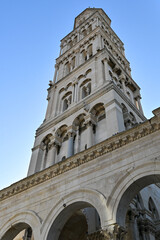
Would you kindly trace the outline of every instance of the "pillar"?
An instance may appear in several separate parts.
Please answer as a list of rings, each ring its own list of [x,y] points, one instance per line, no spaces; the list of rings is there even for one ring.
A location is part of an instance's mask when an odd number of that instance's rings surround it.
[[[43,170],[45,166],[45,162],[46,152],[46,145],[44,145],[43,148],[43,155],[41,161],[40,171],[41,170]]]
[[[56,83],[57,77],[58,66],[56,65],[55,64],[55,69],[53,81],[54,85]]]
[[[52,113],[52,107],[54,99],[55,89],[55,87],[50,87],[48,91],[48,98],[47,96],[48,104],[46,113],[45,118],[46,119],[50,118],[53,114]]]
[[[77,102],[78,100],[78,81],[76,81],[75,84],[75,95],[74,102]]]
[[[139,109],[143,114],[143,111],[140,99],[142,98],[139,96],[137,98]]]
[[[106,58],[103,60],[104,64],[104,72],[105,78],[105,82],[109,82],[110,80],[109,70],[107,58]]]
[[[72,156],[74,153],[74,146],[73,142],[74,138],[74,133],[73,132],[69,132],[68,135],[69,136],[68,141],[68,147],[67,158]]]
[[[93,144],[93,125],[90,119],[89,120],[88,119],[86,123],[87,127],[87,148],[90,148]]]
[[[125,83],[125,75],[123,74],[121,74],[120,77],[119,77],[122,83],[122,85],[123,91],[125,95],[127,94],[126,91],[127,93]]]
[[[137,235],[136,222],[136,218],[135,218],[137,214],[137,213],[134,209],[130,209],[128,213],[127,220],[127,237],[128,239],[137,240]]]
[[[106,138],[108,138],[120,132],[125,130],[124,123],[123,115],[121,107],[115,102],[114,102],[109,105],[107,104],[103,107],[105,107],[106,118],[106,122],[107,134]]]
[[[76,52],[75,61],[75,68],[79,66],[80,58],[80,52],[78,51]]]
[[[52,166],[54,163],[55,165],[55,157],[57,150],[57,146],[55,142],[51,142],[49,145],[49,149],[46,163],[46,168]]]

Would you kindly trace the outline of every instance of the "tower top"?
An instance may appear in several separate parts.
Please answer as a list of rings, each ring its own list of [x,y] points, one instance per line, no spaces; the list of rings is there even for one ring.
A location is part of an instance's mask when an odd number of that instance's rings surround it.
[[[111,24],[111,20],[103,10],[102,8],[87,8],[82,12],[75,18],[74,25],[74,29],[76,28],[87,19],[96,12],[100,13],[101,15],[101,17],[102,15],[104,19],[109,25]]]

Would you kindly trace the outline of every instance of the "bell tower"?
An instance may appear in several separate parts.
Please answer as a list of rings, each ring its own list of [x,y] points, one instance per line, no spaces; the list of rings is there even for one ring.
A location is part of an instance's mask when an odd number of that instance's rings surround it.
[[[79,152],[84,151],[89,148],[120,132],[127,130],[147,119],[144,116],[140,101],[141,97],[140,92],[140,88],[132,78],[130,64],[125,56],[124,44],[111,28],[111,20],[101,8],[87,8],[75,18],[74,26],[73,30],[61,40],[60,50],[60,54],[56,61],[53,81],[49,81],[48,96],[48,105],[44,122],[37,130],[29,168],[28,175],[31,175],[61,161],[66,159]]]

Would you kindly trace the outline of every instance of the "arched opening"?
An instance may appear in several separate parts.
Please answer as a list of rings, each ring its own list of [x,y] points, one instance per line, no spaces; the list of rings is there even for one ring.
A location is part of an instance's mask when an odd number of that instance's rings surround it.
[[[101,227],[100,219],[99,215],[97,211],[93,206],[86,202],[76,202],[68,206],[64,205],[63,204],[64,209],[57,217],[51,226],[47,237],[47,240],[77,240],[83,240],[87,239],[88,235],[99,230]]]
[[[95,143],[98,143],[106,139],[107,135],[106,130],[105,132],[106,126],[106,117],[104,105],[103,103],[99,103],[95,105],[91,110],[92,111],[90,111],[96,122],[96,125],[93,125],[93,131],[95,138]]]
[[[70,63],[68,61],[65,65],[64,70],[65,68],[65,74],[63,75],[66,75],[70,73]]]
[[[68,137],[67,131],[68,129],[67,125],[63,125],[59,128],[58,128],[55,134],[57,142],[59,142],[59,145],[57,151],[57,157],[56,162],[58,162],[62,160],[64,160],[65,155],[66,157],[66,152],[68,145],[67,143]]]
[[[81,64],[83,64],[87,59],[87,54],[85,50],[84,49],[81,53]]]
[[[28,224],[24,223],[18,223],[14,225],[4,234],[4,236],[0,239],[3,240],[34,240],[34,235],[33,237],[32,229]]]
[[[37,158],[38,160],[36,166],[36,172],[44,169],[44,167],[45,169],[48,161],[50,148],[51,138],[52,140],[53,136],[52,134],[48,134],[42,141],[40,145],[39,153],[38,154],[38,158]]]
[[[62,112],[68,109],[71,104],[72,100],[72,91],[71,93],[70,91],[66,93],[62,98]]]
[[[82,99],[86,97],[91,94],[91,79],[86,79],[85,82],[84,80],[80,86],[80,90],[81,94],[80,99]]]
[[[126,231],[127,231],[125,240],[142,240],[146,239],[153,240],[160,240],[160,220],[158,211],[160,211],[160,189],[156,182],[160,182],[160,175],[151,175],[139,179],[130,185],[124,193],[120,201],[118,206],[116,220],[119,225],[125,227]]]
[[[75,126],[76,130],[76,134],[74,138],[74,153],[77,153],[86,149],[85,147],[87,144],[86,132],[84,131],[86,131],[85,118],[85,114],[80,114],[79,116],[74,119],[76,120],[74,120],[72,125]]]
[[[129,110],[127,108],[122,102],[121,107],[122,105],[122,109],[124,124],[126,130],[127,130],[133,127],[137,122],[135,117],[133,113],[127,111]]]
[[[88,57],[91,58],[93,54],[92,45],[93,44],[89,45],[87,49]]]

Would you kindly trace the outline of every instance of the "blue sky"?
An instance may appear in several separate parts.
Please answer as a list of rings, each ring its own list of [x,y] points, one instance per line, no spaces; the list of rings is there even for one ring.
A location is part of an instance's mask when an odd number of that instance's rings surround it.
[[[75,17],[87,7],[97,7],[102,8],[112,20],[112,28],[124,43],[126,51],[126,57],[130,61],[132,70],[132,78],[141,86],[142,104],[146,118],[152,118],[152,110],[160,106],[160,79],[159,75],[160,63],[159,59],[160,49],[160,0],[109,0],[86,0],[76,1],[70,0],[66,1],[42,0],[0,0],[0,81],[1,85],[0,102],[1,117],[0,118],[0,162],[1,166],[0,171],[0,189],[5,187],[26,176],[34,141],[35,131],[43,121],[47,105],[46,97],[49,80],[53,79],[55,59],[59,54],[59,50],[60,40],[72,30]]]

